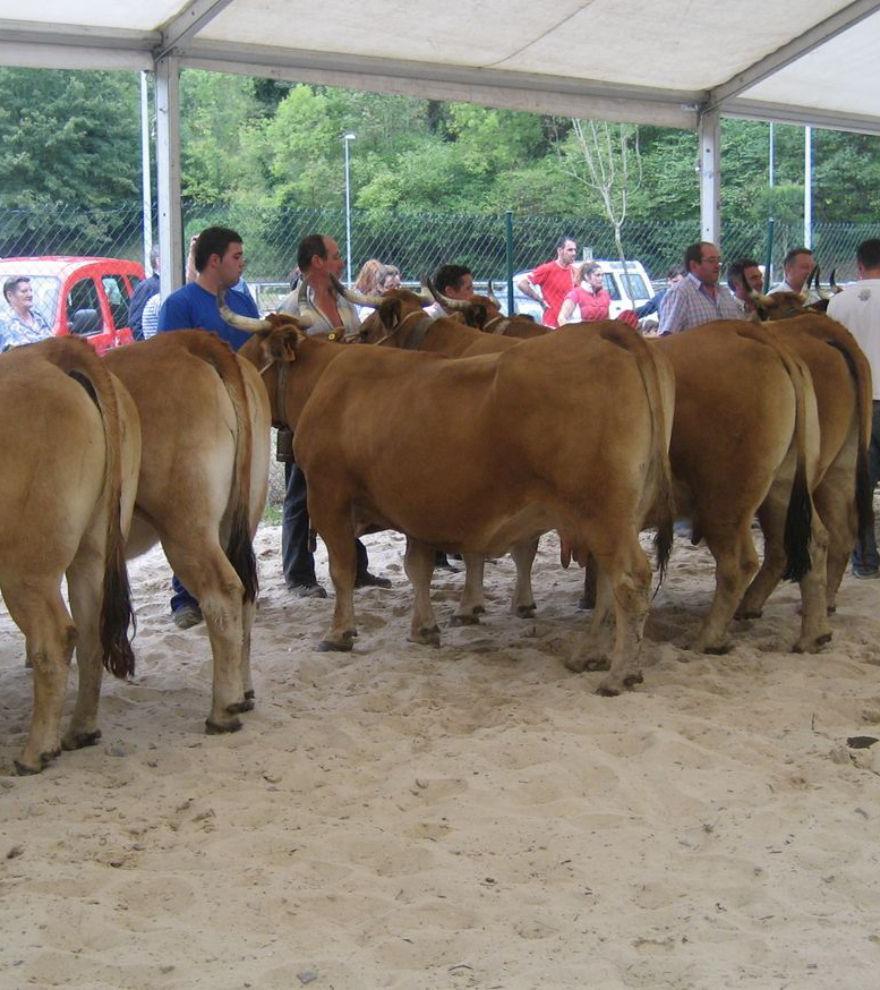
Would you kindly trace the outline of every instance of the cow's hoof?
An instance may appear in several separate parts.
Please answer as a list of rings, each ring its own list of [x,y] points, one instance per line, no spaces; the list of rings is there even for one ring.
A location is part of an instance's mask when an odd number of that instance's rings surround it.
[[[41,765],[38,767],[32,767],[22,763],[18,760],[14,760],[14,767],[17,776],[29,776],[41,773],[45,764],[44,765],[41,759]]]
[[[530,619],[534,617],[536,610],[535,602],[529,605],[518,605],[514,613],[520,618],[525,619]]]
[[[830,603],[827,607],[827,615],[834,615],[836,612],[836,605]]]
[[[792,648],[792,652],[797,654],[818,652],[823,646],[828,644],[832,640],[832,635],[830,632],[811,639],[803,640],[798,640]]]
[[[600,671],[607,671],[609,668],[609,662],[607,658],[588,658],[585,662],[585,670],[593,672]]]
[[[593,610],[596,604],[594,595],[589,598],[586,596],[581,596],[578,600],[577,605],[577,609],[583,611]]]
[[[747,620],[758,619],[762,617],[763,611],[762,609],[744,609],[735,611],[734,618],[738,620]]]
[[[644,678],[641,672],[636,672],[625,677],[624,676],[623,683],[626,688],[632,688],[637,685],[643,683]]]
[[[597,688],[595,693],[600,696],[607,697],[616,697],[620,695],[620,690],[610,685],[604,684],[600,684]]]
[[[478,625],[480,623],[479,616],[475,609],[472,613],[458,613],[451,616],[450,625],[454,627]]]
[[[71,751],[90,746],[96,745],[101,738],[102,734],[100,728],[90,732],[68,732],[62,740],[62,748],[67,751]]]
[[[215,735],[237,732],[242,728],[242,723],[239,719],[235,718],[222,723],[218,723],[209,718],[205,721],[206,734]]]
[[[353,630],[345,630],[339,639],[324,639],[318,644],[317,649],[320,652],[346,652],[351,651],[353,644],[353,640],[357,633]]]
[[[244,691],[244,696],[246,700],[255,700],[255,693],[254,689]]]
[[[251,711],[255,708],[255,703],[253,699],[247,699],[227,706],[226,711],[231,714],[238,714]]]
[[[440,631],[437,625],[430,628],[424,627],[418,630],[418,632],[410,637],[411,641],[417,644],[438,647],[440,646]]]
[[[732,650],[732,645],[730,642],[726,642],[719,645],[706,645],[701,647],[700,651],[705,654],[709,655],[722,656],[727,654]]]

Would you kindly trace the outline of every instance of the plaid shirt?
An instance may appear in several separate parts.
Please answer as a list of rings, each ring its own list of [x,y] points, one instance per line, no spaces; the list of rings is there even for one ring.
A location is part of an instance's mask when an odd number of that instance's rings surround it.
[[[35,309],[32,313],[35,325],[31,326],[23,321],[18,315],[13,313],[9,318],[0,324],[0,351],[5,351],[11,348],[39,341],[51,336],[51,329],[45,318]]]
[[[715,320],[732,319],[745,320],[746,316],[737,304],[734,296],[724,285],[717,284],[714,299],[706,290],[702,282],[689,272],[680,282],[668,290],[660,305],[660,317],[659,330],[661,334],[680,332]]]

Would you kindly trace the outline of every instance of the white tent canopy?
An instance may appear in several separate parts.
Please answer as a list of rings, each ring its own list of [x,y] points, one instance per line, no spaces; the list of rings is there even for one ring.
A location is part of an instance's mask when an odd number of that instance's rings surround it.
[[[880,134],[880,0],[812,0],[808,5],[779,0],[743,0],[726,6],[704,0],[552,0],[418,0],[324,0],[317,8],[285,0],[160,0],[139,6],[112,0],[43,0],[25,22],[15,16],[21,9],[8,0],[0,0],[0,64],[32,67],[155,70],[159,124],[160,238],[164,257],[181,257],[179,218],[169,205],[179,200],[177,77],[181,68],[191,67],[448,100],[462,100],[512,109],[699,129],[700,139],[703,236],[714,240],[718,229],[718,123],[720,113]],[[177,272],[179,265],[163,266],[163,274]]]

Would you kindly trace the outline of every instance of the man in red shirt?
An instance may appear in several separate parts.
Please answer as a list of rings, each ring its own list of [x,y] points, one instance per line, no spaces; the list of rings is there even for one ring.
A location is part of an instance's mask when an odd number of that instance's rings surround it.
[[[517,287],[526,295],[536,300],[544,307],[543,324],[549,327],[557,327],[560,307],[566,295],[573,288],[572,271],[571,267],[577,253],[576,241],[571,236],[563,236],[556,242],[557,259],[542,264],[517,282]]]

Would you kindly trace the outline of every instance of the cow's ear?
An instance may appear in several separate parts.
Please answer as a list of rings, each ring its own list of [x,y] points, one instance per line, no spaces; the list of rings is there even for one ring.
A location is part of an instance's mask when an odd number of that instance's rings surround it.
[[[261,343],[264,356],[267,361],[271,363],[277,362],[288,363],[296,360],[296,344],[299,331],[285,328],[281,331],[271,331],[263,336]]]
[[[388,330],[393,329],[400,321],[401,304],[399,298],[393,297],[383,301],[376,311],[383,326]]]

